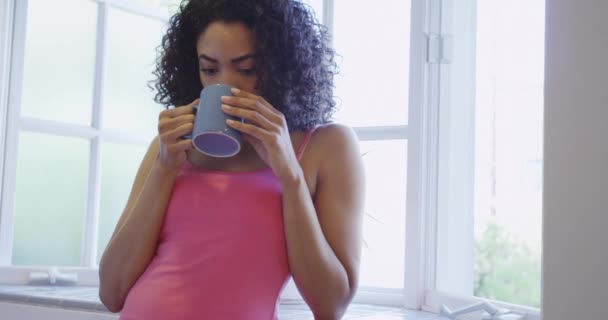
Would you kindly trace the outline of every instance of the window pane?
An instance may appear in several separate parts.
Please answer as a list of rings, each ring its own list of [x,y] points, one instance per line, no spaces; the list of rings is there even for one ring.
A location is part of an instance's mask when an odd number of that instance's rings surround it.
[[[482,297],[540,307],[540,278],[542,198],[544,54],[544,0],[528,0],[500,1],[477,1],[477,58],[476,137],[475,208],[475,235],[476,243],[475,294]]]
[[[88,125],[91,121],[95,55],[97,7],[94,1],[70,0],[29,0],[28,4],[27,21],[27,31],[25,47],[22,104],[21,115],[51,120]]]
[[[334,43],[337,53],[343,57],[337,59],[341,73],[337,76],[335,93],[339,110],[336,114],[336,120],[355,126],[404,125],[408,123],[408,115],[410,28],[410,0],[386,0],[372,4],[366,1],[335,0],[334,17]]]
[[[87,140],[24,132],[20,134],[17,172],[15,226],[14,232],[13,265],[45,265],[74,266],[79,265],[84,224],[84,215],[86,211],[89,153],[89,144]]]
[[[323,21],[323,0],[304,0],[302,1],[310,6],[311,6],[315,14],[318,21],[318,22],[322,23]]]
[[[183,1],[181,0],[130,0],[141,5],[147,6],[152,8],[164,10],[169,13],[172,14],[176,13],[180,3]]]
[[[543,134],[544,51],[544,0],[488,1],[463,0],[446,11],[451,23],[446,25],[454,35],[452,63],[443,66],[440,118],[439,199],[437,270],[437,286],[439,290],[460,295],[474,296],[540,308],[540,300]]]
[[[126,204],[132,185],[134,179],[140,164],[146,151],[146,146],[127,145],[108,143],[104,143],[102,149],[102,168],[101,191],[101,199],[99,223],[99,230],[98,253],[97,261],[98,263]]]
[[[154,78],[152,74],[155,67],[156,47],[160,45],[163,32],[163,24],[158,21],[119,10],[110,10],[108,20],[108,43],[107,74],[105,86],[103,126],[107,129],[113,129],[147,138],[151,140],[156,133],[157,120],[161,107],[153,101],[154,93],[147,86],[148,81]]]
[[[366,141],[360,143],[366,170],[366,177],[367,183],[364,225],[364,242],[362,259],[361,286],[389,288],[403,288],[405,240],[406,192],[407,144],[406,140],[392,140],[390,141]]]

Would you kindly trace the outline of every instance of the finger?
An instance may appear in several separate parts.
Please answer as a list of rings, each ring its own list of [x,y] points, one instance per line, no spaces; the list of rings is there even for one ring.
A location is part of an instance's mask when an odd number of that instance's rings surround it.
[[[178,127],[185,123],[189,122],[194,123],[195,119],[196,119],[196,115],[192,114],[185,114],[178,117],[172,118],[165,118],[161,119],[158,123],[159,127],[165,128],[168,130]]]
[[[194,114],[195,112],[195,107],[198,103],[200,99],[196,99],[188,105],[176,107],[177,108],[163,110],[159,115],[159,119],[164,118],[174,118],[182,115],[189,114]]]
[[[167,140],[173,142],[177,140],[182,140],[182,136],[183,136],[192,132],[193,128],[193,124],[191,123],[186,123],[170,131],[166,134]]]
[[[263,98],[256,96],[251,97],[231,96],[224,96],[221,98],[223,103],[231,106],[240,107],[246,109],[255,110],[259,112],[266,117],[272,121],[278,121],[280,117],[279,116],[279,111],[266,102]]]
[[[228,106],[229,105],[222,105],[221,107],[224,112],[228,114],[245,120],[248,122],[269,130],[275,129],[276,125],[272,123],[272,122],[257,111],[240,108]]]
[[[248,98],[254,100],[259,100],[259,99],[263,100],[263,98],[262,97],[246,91],[245,90],[241,90],[237,88],[232,88],[231,91],[234,96],[239,97]]]
[[[229,126],[241,132],[248,134],[253,137],[259,140],[263,141],[267,141],[272,135],[267,131],[258,126],[229,119],[227,119],[226,122]]]
[[[184,152],[184,151],[193,149],[194,147],[191,139],[186,139],[188,140],[183,140],[177,143],[167,146],[167,151],[170,153],[175,153]]]
[[[195,115],[191,114],[187,114],[174,118],[164,118],[159,121],[158,130],[159,133],[164,133],[174,129],[186,123],[194,123],[195,119]]]
[[[262,143],[261,141],[252,136],[248,134],[244,134],[242,135],[243,141],[244,141],[248,143],[253,145],[258,143]]]
[[[182,136],[192,131],[193,125],[194,124],[185,123],[187,124],[182,124],[182,125],[172,129],[159,134],[160,139],[163,144],[172,144],[179,140],[182,140]],[[182,133],[181,135],[179,134]]]
[[[231,91],[235,97],[238,97],[250,99],[256,101],[259,106],[260,107],[268,110],[274,113],[281,113],[275,108],[267,101],[262,97],[246,91],[235,88],[234,87]]]

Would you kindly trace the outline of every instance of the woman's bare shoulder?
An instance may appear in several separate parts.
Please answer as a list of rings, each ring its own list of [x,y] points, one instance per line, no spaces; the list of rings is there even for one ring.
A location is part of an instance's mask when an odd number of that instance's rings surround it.
[[[346,125],[338,123],[331,123],[318,127],[310,142],[310,156],[313,157],[320,169],[324,164],[333,167],[344,161],[348,161],[350,157],[360,157],[358,139],[356,134],[352,128]],[[351,160],[359,160],[357,159],[350,159]]]
[[[311,141],[317,148],[330,149],[338,148],[337,151],[346,146],[358,143],[356,135],[353,129],[346,125],[338,123],[330,123],[318,127]],[[327,149],[322,151],[328,151]]]

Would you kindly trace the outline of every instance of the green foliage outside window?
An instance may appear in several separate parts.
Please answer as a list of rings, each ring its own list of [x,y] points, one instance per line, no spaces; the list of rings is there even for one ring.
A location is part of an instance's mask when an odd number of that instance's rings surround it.
[[[509,232],[495,222],[490,222],[486,227],[482,236],[475,246],[475,272],[474,295],[480,297],[540,308],[541,275],[540,252],[531,248],[528,244],[515,240]]]

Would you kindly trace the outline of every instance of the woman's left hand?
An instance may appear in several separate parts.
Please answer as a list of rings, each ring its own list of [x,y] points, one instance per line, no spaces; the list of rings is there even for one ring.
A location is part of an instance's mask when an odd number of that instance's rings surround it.
[[[294,151],[284,115],[276,109],[262,97],[237,89],[232,89],[233,96],[226,96],[222,97],[222,110],[228,114],[244,120],[243,122],[227,120],[227,124],[234,129],[243,133],[243,140],[251,144],[262,160],[273,170],[275,174],[283,183],[297,178],[301,169]]]

